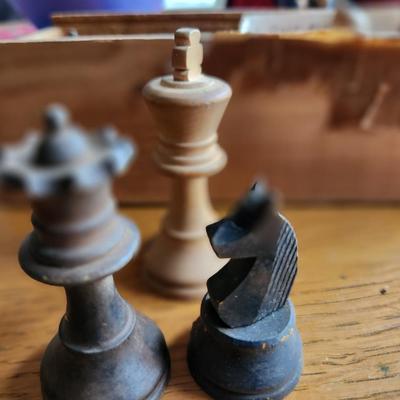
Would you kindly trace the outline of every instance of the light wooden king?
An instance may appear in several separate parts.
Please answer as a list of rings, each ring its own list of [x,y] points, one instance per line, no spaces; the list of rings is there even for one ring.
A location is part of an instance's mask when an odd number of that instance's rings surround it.
[[[144,269],[147,280],[155,289],[165,294],[181,297],[200,297],[206,293],[205,281],[220,268],[224,262],[217,258],[211,248],[206,235],[205,226],[217,219],[209,199],[208,176],[215,174],[225,166],[227,158],[225,152],[217,143],[217,129],[231,95],[230,86],[223,81],[202,74],[201,69],[203,50],[200,40],[200,30],[182,27],[175,32],[175,46],[172,53],[173,74],[152,80],[145,87],[143,93],[158,128],[158,143],[154,155],[156,163],[163,172],[172,178],[172,190],[167,214],[162,224],[161,231],[152,244],[144,258]]]

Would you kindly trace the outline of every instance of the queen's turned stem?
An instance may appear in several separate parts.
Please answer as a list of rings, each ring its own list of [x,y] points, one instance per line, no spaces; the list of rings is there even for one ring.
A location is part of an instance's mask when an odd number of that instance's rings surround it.
[[[132,311],[126,303],[121,297],[115,287],[114,281],[112,276],[107,277],[87,284],[66,288],[67,306],[67,310],[61,326],[61,335],[67,342],[72,343],[77,346],[98,345],[111,341],[123,331],[127,321],[131,316]]]

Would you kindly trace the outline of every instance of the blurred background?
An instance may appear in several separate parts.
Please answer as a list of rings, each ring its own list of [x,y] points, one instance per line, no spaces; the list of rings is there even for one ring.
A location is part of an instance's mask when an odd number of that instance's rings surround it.
[[[399,0],[295,0],[177,0],[98,0],[44,0],[40,1],[26,0],[0,0],[0,21],[15,21],[27,19],[31,21],[38,27],[42,28],[51,24],[50,15],[54,12],[72,11],[70,12],[83,11],[136,12],[159,12],[171,10],[216,10],[240,8],[272,8],[281,7],[290,8],[325,7],[350,7],[359,4],[388,4],[399,3]],[[20,31],[15,29],[7,34],[14,37],[26,33],[26,30]],[[4,38],[7,33],[3,32],[2,37]],[[31,30],[27,25],[26,29]]]
[[[157,129],[144,101],[141,89],[153,78],[171,73],[171,53],[175,29],[189,26],[201,29],[204,49],[203,73],[223,79],[232,87],[232,96],[218,131],[218,141],[229,157],[225,168],[210,179],[210,194],[221,211],[237,200],[257,177],[265,177],[270,185],[280,191],[290,206],[286,209],[299,237],[301,261],[294,297],[304,342],[306,373],[293,399],[372,399],[400,400],[399,326],[400,154],[400,1],[301,0],[0,0],[0,146],[16,143],[32,131],[43,131],[43,112],[50,103],[62,103],[69,109],[73,120],[90,132],[111,124],[136,143],[138,157],[123,177],[115,182],[115,194],[126,215],[138,222],[145,243],[158,229],[172,183],[157,170],[152,155],[157,144]],[[16,200],[11,196],[0,202],[0,263],[3,271],[0,286],[0,377],[0,399],[41,400],[38,380],[40,351],[54,331],[64,300],[62,293],[28,279],[17,267],[17,247],[31,227],[27,207],[14,207]],[[199,308],[197,303],[184,310],[183,318],[170,318],[185,305],[156,300],[143,288],[136,269],[129,267],[118,281],[128,298],[166,329],[178,368],[166,398],[175,400],[201,398],[184,368],[185,340]]]
[[[14,142],[32,129],[41,129],[41,113],[50,102],[61,102],[69,108],[74,119],[90,129],[109,124],[135,140],[139,149],[138,160],[116,187],[118,199],[126,203],[164,203],[168,197],[168,180],[159,175],[150,157],[156,145],[156,127],[143,101],[142,88],[150,79],[171,72],[170,57],[174,30],[183,26],[197,27],[202,31],[204,48],[203,70],[228,82],[234,91],[219,130],[219,139],[229,158],[228,166],[211,180],[211,193],[215,200],[230,201],[238,197],[255,176],[266,175],[272,185],[280,188],[288,200],[321,202],[342,201],[400,201],[400,185],[396,185],[400,160],[400,82],[398,71],[400,60],[400,8],[397,1],[301,0],[76,0],[0,0],[0,130],[0,143]],[[51,14],[65,12],[50,18]]]

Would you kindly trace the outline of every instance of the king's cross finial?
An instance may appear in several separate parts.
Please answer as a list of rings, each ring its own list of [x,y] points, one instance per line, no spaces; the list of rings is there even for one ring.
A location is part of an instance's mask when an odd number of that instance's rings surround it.
[[[201,75],[201,66],[203,58],[203,48],[200,42],[201,35],[199,30],[194,28],[180,28],[175,33],[175,45],[172,54],[173,77],[175,81],[192,81],[198,79]]]

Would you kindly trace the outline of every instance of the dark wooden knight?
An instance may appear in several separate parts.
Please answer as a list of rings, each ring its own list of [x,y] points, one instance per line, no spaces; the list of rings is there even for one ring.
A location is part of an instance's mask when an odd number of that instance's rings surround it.
[[[293,229],[288,221],[277,211],[274,193],[268,191],[265,185],[257,182],[229,216],[207,227],[207,231],[212,247],[219,258],[232,258],[221,270],[209,279],[207,283],[210,299],[217,313],[223,322],[232,328],[250,325],[283,307],[288,297],[297,272],[297,240]]]

